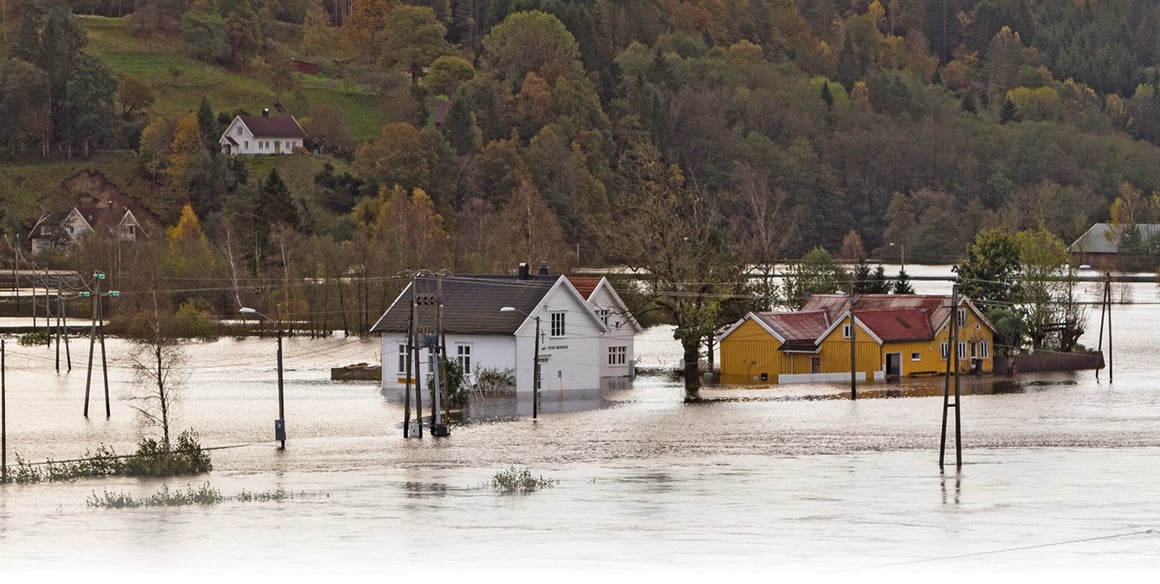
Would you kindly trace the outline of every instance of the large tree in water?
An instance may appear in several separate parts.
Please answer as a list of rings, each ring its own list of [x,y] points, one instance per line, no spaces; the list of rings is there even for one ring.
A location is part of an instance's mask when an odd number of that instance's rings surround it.
[[[738,294],[743,280],[742,261],[729,243],[719,211],[710,200],[685,185],[684,177],[677,166],[664,162],[655,145],[644,143],[633,146],[619,161],[619,172],[624,184],[611,202],[616,220],[610,225],[606,235],[608,257],[648,277],[648,294],[652,303],[676,327],[674,337],[682,343],[686,401],[698,401],[700,384],[698,365],[702,341],[712,336],[722,300]]]

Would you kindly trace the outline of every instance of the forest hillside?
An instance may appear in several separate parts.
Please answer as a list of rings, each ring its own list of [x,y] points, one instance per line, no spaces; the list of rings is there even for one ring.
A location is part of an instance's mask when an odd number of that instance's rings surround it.
[[[742,261],[756,264],[800,257],[818,247],[842,257],[929,263],[958,263],[980,230],[1017,232],[1042,228],[1068,244],[1095,222],[1152,223],[1160,213],[1160,4],[1146,0],[399,0],[48,0],[0,4],[0,230],[23,239],[45,217],[61,217],[85,195],[62,187],[79,172],[95,169],[154,220],[157,237],[188,246],[183,277],[233,281],[232,291],[209,294],[205,301],[218,312],[241,299],[239,282],[247,278],[273,282],[355,272],[380,278],[359,294],[362,327],[393,296],[403,270],[511,271],[518,262],[548,262],[554,271],[625,261],[612,239],[624,228],[634,194],[664,185],[680,191]],[[288,156],[237,158],[220,154],[220,134],[234,116],[260,113],[296,116],[308,135],[305,149]],[[99,249],[64,248],[39,261],[86,270],[113,257]],[[120,253],[108,272],[126,269]],[[664,176],[649,173],[654,163],[666,166]]]

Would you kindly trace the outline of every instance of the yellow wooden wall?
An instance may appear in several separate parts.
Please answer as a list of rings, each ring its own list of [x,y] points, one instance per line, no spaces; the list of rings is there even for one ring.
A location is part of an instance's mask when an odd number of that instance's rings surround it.
[[[719,349],[721,382],[727,384],[777,383],[779,374],[811,373],[811,359],[814,355],[785,353],[780,350],[780,342],[758,323],[749,318],[721,342]],[[886,353],[901,353],[901,371],[903,376],[922,374],[945,374],[947,363],[941,356],[941,344],[949,338],[949,327],[945,326],[936,332],[934,340],[879,344],[862,328],[858,329],[855,341],[857,370],[866,373],[868,379],[873,379],[874,372],[885,371]],[[840,324],[819,344],[820,373],[836,373],[849,372],[850,348],[848,339],[842,336],[842,328]],[[971,310],[966,311],[966,324],[959,329],[959,340],[965,342],[988,342],[988,355],[982,364],[982,372],[993,372],[994,341],[991,330]],[[969,345],[966,359],[960,360],[959,371],[966,374],[971,368]],[[919,353],[920,360],[912,360],[912,353]],[[767,374],[767,380],[761,381],[761,373]]]
[[[847,319],[844,319],[819,345],[821,358],[821,373],[829,373],[850,372],[850,339],[843,337],[842,330]],[[873,379],[873,372],[882,370],[884,363],[880,345],[863,329],[859,327],[855,334],[855,363],[857,372],[868,372],[867,379]]]
[[[778,374],[782,372],[782,367],[789,367],[790,357],[779,350],[780,342],[764,328],[752,319],[748,319],[721,342],[719,347],[720,359],[721,382],[728,384],[767,383],[776,383]],[[761,381],[760,377],[762,373],[767,373],[767,381]]]

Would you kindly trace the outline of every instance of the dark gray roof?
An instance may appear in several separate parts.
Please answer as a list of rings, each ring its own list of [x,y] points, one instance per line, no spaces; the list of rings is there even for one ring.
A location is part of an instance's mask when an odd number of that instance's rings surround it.
[[[520,279],[514,276],[443,276],[442,281],[443,323],[446,334],[489,334],[512,335],[528,317],[556,283],[560,276]],[[410,284],[399,296],[370,330],[374,333],[405,333],[408,328],[412,290]],[[416,311],[419,328],[435,328],[437,311],[434,302],[425,303],[421,302]],[[422,277],[415,280],[419,300],[435,299],[438,277]],[[504,306],[514,307],[518,311],[500,312]]]
[[[1117,253],[1119,241],[1117,234],[1117,226],[1107,223],[1096,223],[1067,248],[1070,253]],[[1160,224],[1137,224],[1141,235],[1146,240],[1160,235]]]

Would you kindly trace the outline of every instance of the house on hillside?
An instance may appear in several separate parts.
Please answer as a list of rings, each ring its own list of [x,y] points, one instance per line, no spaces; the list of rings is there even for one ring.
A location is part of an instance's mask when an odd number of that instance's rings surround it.
[[[304,148],[305,132],[293,116],[271,116],[266,108],[261,116],[236,116],[226,129],[219,141],[224,155],[267,155],[290,154],[296,149]]]
[[[407,383],[406,338],[414,296],[416,325],[422,335],[434,336],[440,323],[436,300],[441,294],[443,331],[449,358],[457,361],[470,380],[486,369],[514,372],[517,392],[532,392],[534,361],[538,341],[542,390],[598,389],[612,376],[630,373],[626,357],[632,354],[631,341],[610,333],[610,328],[566,276],[549,276],[544,265],[538,274],[530,274],[525,263],[517,275],[497,276],[427,276],[417,278],[405,288],[370,330],[382,337],[382,387],[386,390],[403,390]],[[429,350],[423,349],[419,372],[412,374],[412,381],[425,380],[429,373]],[[608,367],[607,361],[612,353],[626,355],[625,367]],[[627,321],[621,320],[621,329],[632,329]]]
[[[1074,262],[1102,269],[1112,269],[1118,267],[1121,262],[1120,255],[1129,250],[1122,250],[1121,246],[1125,241],[1125,236],[1130,241],[1135,234],[1136,249],[1131,251],[1137,254],[1145,254],[1154,257],[1160,252],[1160,224],[1135,224],[1136,233],[1124,233],[1131,227],[1106,223],[1096,223],[1068,247],[1069,254]]]
[[[851,336],[854,344],[856,375],[860,380],[885,380],[945,373],[950,352],[950,325],[954,317],[958,327],[957,353],[960,373],[993,371],[993,351],[994,327],[968,298],[962,297],[952,311],[950,296],[864,294],[856,297],[853,322],[849,315],[849,296],[835,295],[813,295],[800,311],[781,313],[750,313],[726,330],[720,340],[721,382],[734,384],[763,383],[842,382],[850,378]]]
[[[103,229],[120,241],[131,243],[147,236],[136,216],[128,207],[109,201],[102,205],[95,206],[73,207],[61,221],[54,221],[46,214],[35,225],[29,236],[32,254],[36,255],[50,248],[64,249],[76,244],[85,233]]]
[[[606,357],[602,362],[601,377],[605,379],[635,377],[635,358],[634,343],[635,335],[643,330],[626,305],[607,278],[590,276],[568,276],[568,279],[601,320],[609,331],[601,337],[600,354]]]

